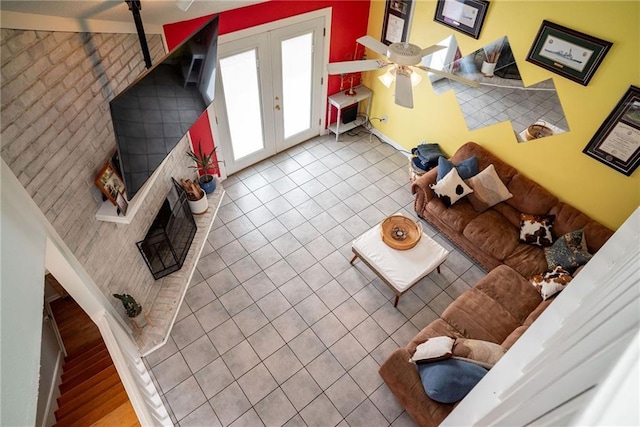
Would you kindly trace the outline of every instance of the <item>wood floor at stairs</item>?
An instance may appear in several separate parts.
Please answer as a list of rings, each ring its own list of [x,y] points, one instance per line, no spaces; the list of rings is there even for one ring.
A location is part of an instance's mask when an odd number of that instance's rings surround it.
[[[50,304],[54,318],[67,352],[63,366],[62,383],[60,387],[60,396],[57,400],[58,408],[55,412],[57,422],[55,425],[60,427],[73,426],[101,426],[128,427],[140,425],[136,415],[97,327],[71,297],[55,300]]]

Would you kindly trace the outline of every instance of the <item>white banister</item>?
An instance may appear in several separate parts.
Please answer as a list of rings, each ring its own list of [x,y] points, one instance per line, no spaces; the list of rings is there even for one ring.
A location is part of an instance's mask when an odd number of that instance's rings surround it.
[[[174,426],[162,401],[132,341],[126,332],[122,331],[115,319],[111,319],[108,313],[105,312],[93,319],[100,331],[107,348],[141,425],[145,426]]]

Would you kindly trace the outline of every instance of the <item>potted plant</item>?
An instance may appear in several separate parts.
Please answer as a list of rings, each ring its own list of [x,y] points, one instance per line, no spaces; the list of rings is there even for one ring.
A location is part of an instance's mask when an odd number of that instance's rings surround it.
[[[208,207],[208,201],[206,195],[198,181],[187,179],[182,179],[181,184],[187,195],[188,204],[193,214],[199,215],[207,211]]]
[[[146,317],[142,313],[142,308],[140,304],[135,300],[135,298],[128,294],[113,294],[114,297],[121,300],[127,315],[136,326],[139,330],[147,324]]]
[[[187,156],[195,162],[197,166],[189,166],[194,169],[198,169],[201,173],[199,180],[199,184],[206,194],[209,194],[216,190],[216,179],[213,173],[217,173],[219,170],[218,161],[213,161],[213,155],[218,147],[214,147],[212,151],[206,154],[202,149],[200,141],[198,141],[198,148],[197,153],[190,149],[186,152]]]

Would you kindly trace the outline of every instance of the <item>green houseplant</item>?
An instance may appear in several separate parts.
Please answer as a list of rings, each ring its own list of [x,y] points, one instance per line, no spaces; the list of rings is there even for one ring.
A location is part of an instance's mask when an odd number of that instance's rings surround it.
[[[196,166],[190,166],[191,168],[196,169],[202,172],[201,176],[199,178],[199,182],[202,189],[208,194],[212,193],[216,187],[216,180],[213,174],[219,172],[219,162],[212,159],[217,147],[215,147],[208,153],[204,152],[201,146],[201,142],[199,140],[197,152],[189,149],[186,153],[189,158],[195,162]]]
[[[141,314],[142,309],[141,305],[129,294],[113,294],[114,297],[121,300],[125,310],[128,316],[129,317],[133,318]]]
[[[147,320],[146,316],[142,314],[142,308],[140,304],[135,300],[135,298],[128,294],[113,294],[113,296],[121,301],[128,316],[137,332],[140,333],[142,328],[147,325]]]

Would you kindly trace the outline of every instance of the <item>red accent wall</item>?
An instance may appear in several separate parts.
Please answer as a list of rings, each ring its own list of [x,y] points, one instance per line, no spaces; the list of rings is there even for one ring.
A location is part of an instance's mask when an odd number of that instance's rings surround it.
[[[199,146],[206,153],[210,152],[215,146],[211,130],[209,118],[207,112],[205,111],[192,126],[189,131],[192,143],[192,149],[195,153],[199,153]],[[212,158],[212,161],[217,165],[217,155],[214,151]],[[220,176],[219,170],[213,171],[209,169],[209,173],[215,173]],[[201,175],[205,172],[199,171]]]
[[[310,0],[302,1],[280,0],[272,0],[267,2],[223,12],[219,14],[219,34],[221,35],[301,14],[328,7],[332,7],[332,20],[329,59],[330,62],[352,60],[356,46],[356,39],[366,34],[368,21],[370,4],[370,0]],[[163,26],[168,48],[171,50],[189,36],[211,16],[206,16],[195,19],[168,24]],[[213,149],[213,138],[210,131],[208,116],[206,119],[201,118],[190,130],[192,141],[202,140],[204,149]],[[328,95],[338,92],[340,85],[340,76],[329,76],[328,83]],[[360,47],[359,54],[364,50]],[[206,126],[202,123],[206,120]]]

